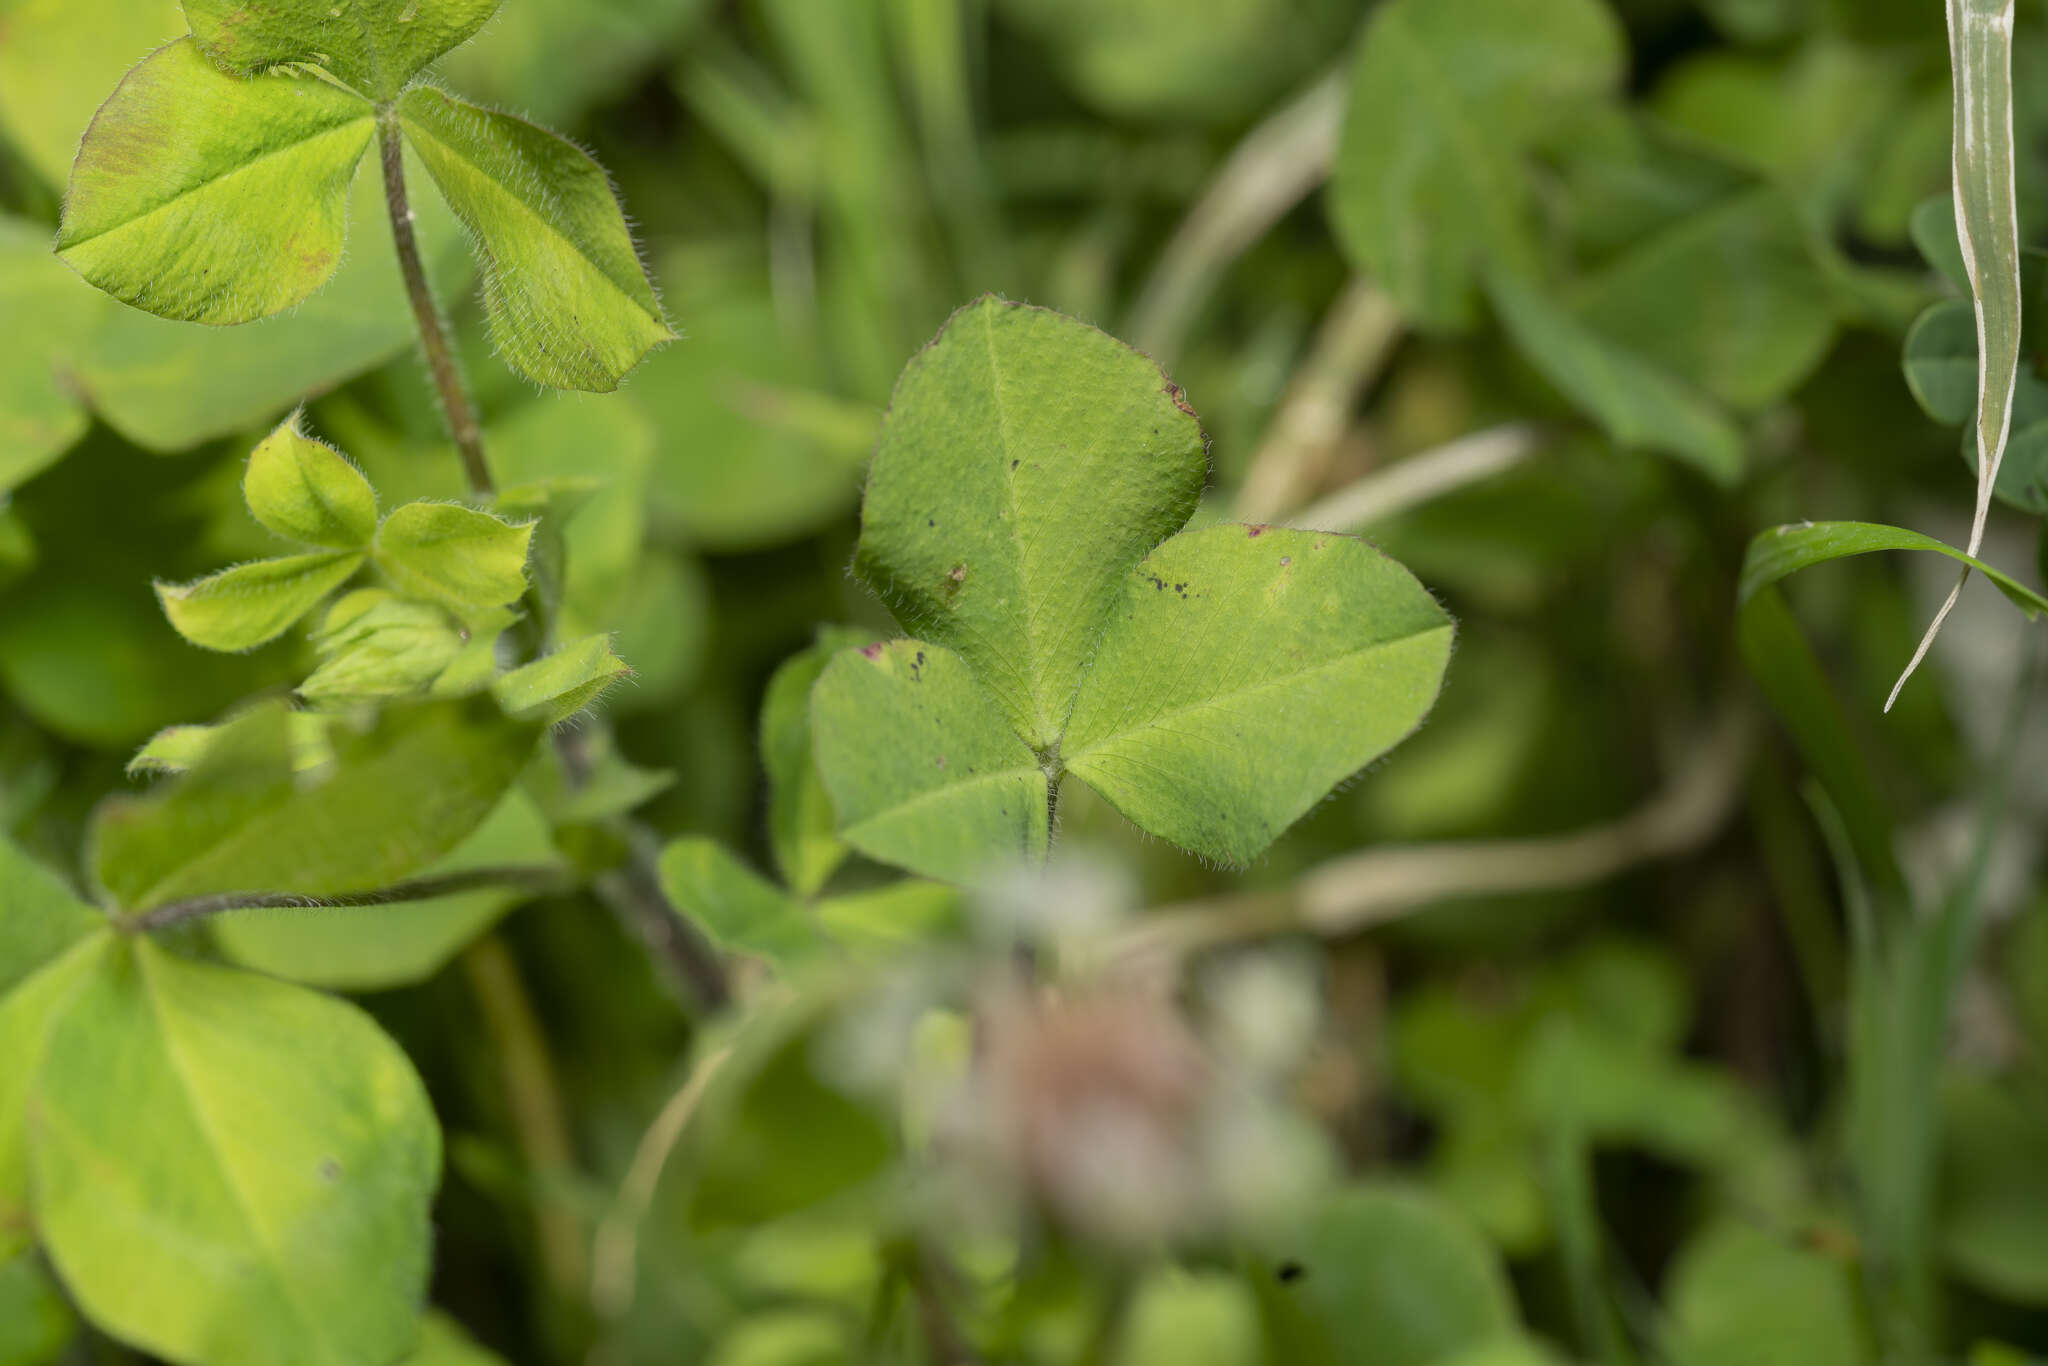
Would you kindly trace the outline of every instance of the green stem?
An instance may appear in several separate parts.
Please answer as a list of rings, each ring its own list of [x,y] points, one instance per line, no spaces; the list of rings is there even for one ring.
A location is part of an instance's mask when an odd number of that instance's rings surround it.
[[[387,206],[400,267],[439,405],[474,494],[485,497],[496,491],[485,455],[480,424],[420,254],[404,175],[402,138],[396,110],[387,105],[378,110],[378,135]]]
[[[499,889],[534,892],[567,887],[568,881],[556,868],[507,866],[477,868],[405,881],[377,890],[329,895],[263,891],[219,893],[167,903],[119,922],[119,928],[128,933],[153,933],[224,912],[255,909],[339,909],[383,906],[478,890]]]

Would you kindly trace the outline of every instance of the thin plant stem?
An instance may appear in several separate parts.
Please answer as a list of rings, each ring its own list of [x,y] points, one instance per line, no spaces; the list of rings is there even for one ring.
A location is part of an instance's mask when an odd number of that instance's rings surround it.
[[[566,890],[570,883],[559,868],[504,866],[476,868],[400,882],[381,889],[328,895],[267,891],[226,892],[169,902],[118,922],[119,928],[130,933],[154,933],[222,913],[258,909],[344,909],[383,906],[430,899],[465,892],[494,889],[537,893],[552,890]]]
[[[380,155],[394,243],[439,406],[473,493],[488,498],[495,490],[484,448],[481,427],[420,255],[404,176],[402,139],[395,110],[384,106],[378,116]],[[703,1009],[718,1009],[730,998],[723,965],[714,950],[668,901],[660,886],[651,835],[629,824],[624,832],[631,852],[627,869],[618,877],[599,879],[595,889],[605,902],[676,975]],[[580,734],[563,728],[555,732],[555,743],[572,781],[581,784],[590,767]]]
[[[577,1170],[559,1085],[541,1025],[512,955],[498,935],[485,935],[466,948],[460,961],[496,1050],[513,1128],[522,1158],[536,1183],[532,1203],[540,1263],[550,1288],[565,1301],[580,1298],[587,1275],[588,1256],[584,1222],[563,1195],[564,1184],[574,1179]]]
[[[381,164],[394,243],[423,353],[427,360],[438,402],[473,493],[487,497],[496,491],[485,455],[480,424],[425,269],[418,243],[404,175],[402,139],[395,110],[387,106],[379,110],[378,129]]]

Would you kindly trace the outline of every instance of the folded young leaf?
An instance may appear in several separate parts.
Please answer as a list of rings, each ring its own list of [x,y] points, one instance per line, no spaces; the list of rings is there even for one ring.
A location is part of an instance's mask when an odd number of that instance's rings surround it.
[[[307,298],[334,274],[345,240],[348,185],[374,132],[373,109],[359,96],[316,77],[282,72],[246,79],[225,74],[186,39],[163,47],[130,71],[88,128],[75,164],[57,242],[58,253],[91,283],[137,308],[171,319],[219,324],[244,323],[275,314]]]
[[[135,912],[181,898],[227,892],[292,892],[314,896],[379,888],[413,874],[447,853],[481,823],[510,787],[532,752],[540,728],[505,717],[492,699],[387,707],[367,732],[355,733],[335,723],[333,767],[310,780],[294,772],[285,707],[263,706],[226,725],[188,776],[157,794],[109,798],[95,815],[90,852],[97,881],[119,905]]]
[[[499,0],[287,0],[184,0],[184,9],[195,39],[219,65],[247,75],[286,63],[316,63],[376,101],[391,100],[430,63],[477,33],[498,8]]]
[[[525,566],[535,523],[511,524],[482,511],[452,503],[415,502],[391,512],[376,533],[372,554],[377,567],[406,595],[442,605],[469,621],[519,602],[526,590]]]
[[[679,912],[705,929],[723,949],[751,954],[785,968],[819,953],[827,945],[801,901],[746,866],[714,839],[695,837],[674,841],[663,850],[659,864],[662,887]]]
[[[439,606],[403,599],[379,589],[361,589],[344,596],[330,608],[314,641],[323,662],[295,691],[311,706],[331,709],[425,692],[462,656],[467,644],[454,619]]]
[[[1747,458],[1743,433],[1711,402],[1643,358],[1598,335],[1534,287],[1502,272],[1489,276],[1489,290],[1502,323],[1524,358],[1578,407],[1599,422],[1616,443],[1660,452],[1687,462],[1718,483],[1728,485],[1741,478]]]
[[[608,635],[594,635],[572,643],[540,659],[504,674],[495,684],[495,693],[508,715],[545,725],[559,724],[591,704],[606,689],[631,673],[630,667],[613,652]]]
[[[484,298],[494,343],[509,365],[532,380],[551,387],[608,392],[654,347],[674,339],[608,178],[600,165],[565,139],[522,120],[477,107],[439,90],[416,87],[399,102],[406,135],[478,247],[484,268]]]
[[[146,941],[126,941],[103,952],[50,1031],[35,1085],[36,1124],[31,1154],[36,1227],[67,1288],[97,1327],[153,1355],[198,1366],[376,1366],[406,1357],[417,1340],[430,1251],[429,1204],[439,1176],[440,1135],[424,1088],[402,1050],[355,1006],[256,974],[175,958]]]
[[[1623,33],[1603,0],[1393,0],[1373,12],[1358,50],[1348,111],[1331,183],[1329,212],[1346,253],[1401,303],[1404,316],[1430,329],[1468,327],[1476,320],[1479,274],[1487,265],[1527,268],[1538,260],[1530,214],[1532,194],[1521,158],[1562,114],[1617,85],[1626,59]]]
[[[251,514],[268,529],[281,536],[322,547],[357,550],[367,547],[377,528],[376,496],[366,477],[336,449],[303,434],[300,413],[296,413],[254,448],[245,471],[242,491]]]
[[[869,475],[856,568],[911,633],[957,651],[999,701],[1014,728],[1035,748],[1050,747],[1063,727],[1097,640],[1131,564],[1185,523],[1195,508],[1206,473],[1206,441],[1194,412],[1152,360],[1096,329],[1052,311],[1009,303],[991,296],[958,310],[933,343],[910,362],[897,385]]]
[[[837,810],[841,835],[854,849],[939,880],[969,883],[1005,859],[1034,863],[1045,855],[1049,837],[1048,780],[1036,754],[1018,738],[992,695],[979,683],[964,658],[936,645],[909,639],[842,652],[829,664],[811,694],[818,770]]]
[[[189,641],[204,648],[226,652],[247,651],[276,638],[348,580],[363,564],[361,552],[335,551],[259,561],[235,567],[186,585],[157,583],[154,589],[171,624]]]
[[[232,728],[233,720],[217,725],[178,725],[161,729],[140,748],[125,767],[130,778],[176,776],[198,765],[214,744]],[[286,716],[289,753],[294,771],[304,772],[332,762],[334,755],[330,738],[331,718],[312,712],[292,711]]]
[[[1450,618],[1408,571],[1362,541],[1333,534],[1225,525],[1179,535],[1155,550],[1131,573],[1061,745],[1064,764],[1142,828],[1202,856],[1236,865],[1249,862],[1344,779],[1361,770],[1417,728],[1434,703],[1450,656],[1454,628]]]
[[[768,784],[768,834],[776,862],[787,884],[801,897],[815,894],[844,860],[848,849],[836,834],[836,822],[830,799],[816,770],[810,721],[810,692],[830,661],[842,649],[872,642],[872,634],[848,628],[827,628],[810,648],[784,662],[770,679],[762,704],[759,744]]]

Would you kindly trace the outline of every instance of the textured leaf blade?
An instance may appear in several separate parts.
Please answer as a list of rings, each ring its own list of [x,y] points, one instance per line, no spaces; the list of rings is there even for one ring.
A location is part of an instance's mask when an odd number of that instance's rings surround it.
[[[1794,523],[1759,533],[1750,543],[1741,575],[1739,597],[1745,604],[1762,590],[1803,569],[1840,558],[1891,550],[1925,551],[1943,555],[1985,575],[2017,607],[2032,619],[2048,613],[2048,599],[1997,569],[1960,550],[1921,533],[1902,528],[1859,522]]]
[[[568,141],[522,120],[474,106],[438,90],[422,88],[407,92],[400,104],[407,136],[442,193],[479,248],[484,268],[484,296],[494,342],[507,363],[530,379],[552,387],[608,392],[653,348],[674,338],[637,253],[614,191],[602,168]]]
[[[139,309],[176,320],[235,325],[270,316],[304,300],[335,274],[344,245],[348,186],[375,129],[372,108],[360,97],[309,76],[280,73],[242,80],[221,72],[188,40],[163,47],[129,73],[88,128],[71,181],[57,243],[59,254],[92,284]]]
[[[204,648],[226,652],[247,651],[277,638],[350,578],[362,566],[363,556],[357,552],[323,552],[261,561],[235,567],[185,585],[157,584],[155,590],[166,615],[183,638]]]
[[[1014,734],[999,708],[961,657],[936,645],[910,640],[842,652],[828,665],[811,694],[818,769],[837,812],[841,837],[866,854],[939,880],[968,883],[1002,862],[1041,859],[1048,845],[1048,783],[1035,753]]]
[[[97,880],[121,906],[136,911],[184,897],[226,892],[291,892],[315,895],[374,889],[411,875],[447,853],[482,822],[513,782],[530,755],[539,728],[506,718],[489,699],[387,707],[369,731],[357,735],[337,726],[333,769],[307,778],[294,775],[285,708],[265,706],[235,721],[218,736],[188,776],[157,795],[109,799],[95,817],[92,853]]]
[[[1451,620],[1409,572],[1362,541],[1332,534],[1226,525],[1183,534],[1165,543],[1132,571],[1062,743],[1063,763],[1142,828],[1202,856],[1242,865],[1255,857],[1333,788],[1410,734],[1432,708],[1448,663],[1454,629]]]
[[[427,1096],[404,1053],[356,1007],[242,971],[177,959],[144,941],[105,952],[50,1033],[36,1085],[36,1138],[32,1159],[37,1227],[66,1285],[97,1326],[157,1356],[214,1366],[372,1366],[402,1358],[416,1342],[429,1253],[428,1206],[439,1175],[439,1134]]]
[[[184,0],[184,9],[196,40],[219,65],[246,74],[288,63],[315,62],[375,100],[391,100],[428,64],[476,34],[498,8],[499,0],[297,0]]]
[[[376,496],[366,477],[337,450],[304,434],[300,414],[295,414],[254,448],[244,473],[243,494],[252,515],[267,528],[281,536],[322,547],[355,550],[368,546],[377,526]]]
[[[1041,750],[1058,739],[1094,646],[1130,565],[1187,521],[1207,472],[1205,438],[1180,392],[1144,355],[1070,317],[989,297],[959,310],[932,344],[910,362],[898,384],[869,476],[856,569],[911,633],[958,651],[997,698],[1018,733]]]
[[[1596,419],[1617,443],[1661,452],[1685,461],[1719,483],[1731,484],[1740,478],[1746,462],[1746,445],[1741,431],[1705,398],[1639,356],[1598,335],[1534,287],[1498,273],[1489,279],[1490,292],[1503,324],[1524,358],[1581,409]]]
[[[662,886],[679,912],[705,929],[722,948],[760,957],[785,968],[819,952],[826,944],[801,902],[745,865],[713,839],[694,837],[672,842],[662,853],[659,866]]]
[[[476,509],[449,503],[417,502],[396,509],[377,530],[372,555],[378,568],[405,594],[441,605],[468,621],[517,603],[527,590],[525,568],[535,524],[531,522],[516,525]]]
[[[0,1258],[17,1254],[35,1241],[29,1205],[29,1118],[26,1108],[51,1026],[112,944],[110,935],[98,934],[78,941],[0,997]]]
[[[5,839],[0,837],[0,995],[5,993],[82,939],[107,925],[103,914],[77,898],[56,876]]]
[[[801,896],[815,895],[842,862],[848,850],[836,834],[836,821],[830,799],[817,773],[810,719],[810,695],[817,680],[838,651],[870,643],[873,635],[848,628],[827,628],[813,646],[784,662],[772,677],[765,692],[760,722],[760,749],[768,783],[768,833],[777,864],[787,884]]]
[[[1526,148],[1564,111],[1618,83],[1625,47],[1616,21],[1599,0],[1393,0],[1373,12],[1353,70],[1351,96],[1330,190],[1330,211],[1340,241],[1353,260],[1401,303],[1405,315],[1426,328],[1462,328],[1475,322],[1478,273],[1488,265],[1526,271],[1538,260],[1529,217],[1531,194],[1521,159]]]

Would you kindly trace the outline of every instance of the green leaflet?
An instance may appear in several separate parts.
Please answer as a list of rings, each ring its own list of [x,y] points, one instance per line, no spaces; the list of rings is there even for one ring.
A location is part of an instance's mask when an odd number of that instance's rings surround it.
[[[221,324],[246,323],[281,311],[307,298],[332,276],[341,258],[346,228],[347,187],[375,129],[371,108],[363,99],[311,76],[282,73],[241,80],[221,72],[188,40],[163,47],[128,74],[86,131],[67,196],[57,250],[86,280],[127,303],[166,318]]]
[[[213,939],[225,956],[246,968],[313,986],[346,991],[383,990],[424,981],[531,893],[487,887],[432,899],[369,907],[259,910],[226,913],[208,921]],[[548,825],[530,797],[514,786],[480,825],[442,858],[418,870],[418,876],[434,876],[483,867],[541,869],[557,863]]]
[[[306,435],[301,428],[302,413],[295,413],[253,450],[243,476],[243,494],[250,513],[273,533],[311,545],[356,551],[367,547],[378,526],[376,496],[365,476],[337,450]]]
[[[1875,524],[1851,522],[1794,523],[1759,533],[1750,543],[1740,578],[1739,597],[1745,604],[1763,589],[1803,569],[1835,559],[1887,550],[1919,550],[1944,555],[1984,574],[2017,607],[2032,619],[2048,613],[2048,599],[2006,574],[1953,547],[1918,532]]]
[[[5,994],[82,939],[107,926],[104,915],[80,900],[52,873],[0,837],[0,996]]]
[[[387,707],[369,730],[358,733],[337,722],[331,734],[336,758],[331,770],[308,777],[294,774],[284,707],[266,705],[230,723],[188,775],[158,795],[112,797],[98,810],[93,827],[93,866],[98,882],[123,909],[138,911],[185,897],[228,892],[295,892],[314,896],[381,887],[417,872],[446,853],[478,826],[512,784],[532,751],[538,727],[506,718],[488,698]],[[390,804],[404,794],[408,819],[395,825],[389,818]]]
[[[107,917],[74,897],[53,875],[0,838],[0,1260],[12,1256],[28,1244],[25,1100],[51,1021],[106,944]]]
[[[608,178],[597,164],[568,141],[522,120],[479,108],[436,89],[420,88],[406,92],[399,105],[407,136],[481,253],[485,302],[497,351],[518,371],[541,385],[610,392],[647,352],[674,337],[642,265]]]
[[[1786,1353],[1784,1359],[1820,1366],[1856,1366],[1879,1358],[1868,1336],[1858,1288],[1847,1263],[1782,1241],[1761,1229],[1725,1221],[1697,1235],[1681,1252],[1669,1274],[1667,1293],[1670,1316],[1665,1342],[1666,1358],[1676,1366],[1731,1366],[1754,1359],[1759,1343],[1769,1342]]]
[[[11,1255],[29,1247],[35,1239],[30,1210],[30,1104],[35,1076],[52,1027],[84,983],[114,946],[113,936],[101,932],[80,941],[0,999],[0,1256]]]
[[[1036,749],[1056,741],[1129,565],[1188,520],[1207,471],[1205,437],[1178,389],[1148,359],[1110,336],[1056,313],[987,297],[957,311],[934,342],[910,362],[897,386],[869,477],[855,568],[911,633],[959,653],[994,694],[1013,727]]]
[[[1449,661],[1453,622],[1406,570],[1361,541],[1340,535],[1229,525],[1181,534],[1158,548],[1131,572],[1061,744],[1062,762],[1143,829],[1207,856],[1242,864],[1257,856],[1329,791],[1413,732],[1433,705]]]
[[[1265,1268],[1252,1279],[1261,1299],[1271,1359],[1309,1366],[1433,1366],[1515,1334],[1514,1296],[1495,1252],[1454,1210],[1421,1193],[1388,1186],[1358,1186],[1326,1198],[1300,1226],[1268,1239],[1264,1251],[1269,1261],[1293,1263],[1302,1273],[1284,1282]]]
[[[1046,851],[1049,830],[1048,777],[1036,754],[1015,733],[963,658],[941,647],[910,639],[842,652],[828,665],[811,695],[819,772],[837,810],[841,837],[864,853],[941,880],[970,882],[1004,859],[1035,863]]]
[[[71,351],[110,305],[103,297],[86,288],[51,255],[47,227],[0,214],[0,317],[36,319],[29,336],[10,336],[0,343],[0,496],[39,473],[78,441],[90,426],[86,407],[62,380],[56,358]]]
[[[1945,425],[1960,426],[1969,423],[1977,407],[1978,366],[1975,309],[1969,302],[1948,299],[1929,308],[1915,321],[1905,340],[1903,364],[1908,384],[1915,398],[1930,417]]]
[[[511,524],[483,511],[452,503],[416,502],[394,510],[378,528],[371,553],[377,567],[405,595],[440,604],[468,622],[518,602],[526,591],[525,563],[536,523]]]
[[[1818,366],[1834,343],[1837,329],[1834,297],[1816,265],[1797,206],[1783,189],[1747,187],[1642,239],[1571,289],[1573,312],[1592,333],[1626,346],[1647,362],[1739,410],[1752,411],[1783,399]]]
[[[572,643],[540,659],[504,674],[494,684],[495,695],[510,716],[552,726],[568,719],[595,701],[600,694],[633,671],[613,652],[608,635],[594,635]]]
[[[439,1175],[439,1135],[427,1096],[404,1053],[355,1006],[245,972],[178,959],[148,943],[130,941],[106,950],[50,1031],[36,1085],[33,1164],[36,1226],[66,1286],[97,1326],[155,1355],[197,1366],[383,1366],[408,1354],[416,1342],[429,1258],[428,1206]]]
[[[1486,267],[1527,275],[1538,263],[1524,153],[1564,115],[1619,83],[1625,53],[1620,28],[1601,0],[1390,0],[1369,18],[1353,71],[1351,98],[1330,188],[1330,212],[1341,244],[1354,262],[1400,302],[1405,317],[1427,329],[1459,329],[1476,322],[1477,284]]]
[[[474,35],[499,7],[497,0],[186,0],[183,5],[196,41],[223,67],[246,74],[288,63],[315,62],[380,103],[395,98],[426,65]]]
[[[125,768],[130,778],[172,776],[186,772],[198,764],[220,738],[231,733],[233,719],[218,725],[176,725],[161,730],[137,751]],[[309,711],[291,711],[286,714],[287,747],[294,772],[305,772],[333,762],[334,753],[330,738],[332,719]]]
[[[661,886],[681,913],[707,930],[723,949],[755,955],[785,971],[838,948],[855,952],[896,949],[928,939],[954,926],[962,898],[957,888],[910,878],[868,890],[812,900],[788,892],[751,869],[715,840],[692,836],[668,844],[660,858]]]
[[[355,179],[349,212],[358,232],[330,284],[293,311],[238,327],[201,329],[127,308],[109,307],[77,357],[78,376],[96,412],[123,436],[152,451],[180,451],[207,440],[269,426],[312,393],[324,392],[414,346],[413,325],[395,252],[389,247],[380,177],[362,173]],[[439,296],[450,297],[466,288],[474,269],[458,226],[435,195],[421,194],[413,203],[430,277]],[[97,300],[106,297],[80,284],[79,292]]]
[[[713,839],[696,837],[674,841],[663,850],[659,863],[662,886],[679,913],[704,928],[723,950],[749,953],[783,966],[817,954],[825,943],[802,902],[750,869]]]
[[[247,651],[278,637],[356,573],[365,558],[360,552],[325,552],[254,562],[229,569],[186,585],[156,584],[154,589],[167,617],[182,636],[203,648],[227,652]]]
[[[817,770],[810,720],[810,694],[833,655],[843,648],[871,643],[871,634],[847,628],[827,628],[812,647],[784,662],[772,677],[765,692],[760,721],[759,747],[768,782],[768,834],[778,867],[789,886],[800,895],[814,895],[840,865],[848,852],[837,836],[834,811]]]
[[[1746,463],[1746,443],[1740,430],[1707,400],[1635,353],[1600,337],[1537,289],[1503,272],[1489,276],[1488,287],[1501,321],[1522,355],[1577,405],[1596,418],[1616,442],[1658,451],[1686,461],[1717,482],[1727,486],[1739,480]]]

